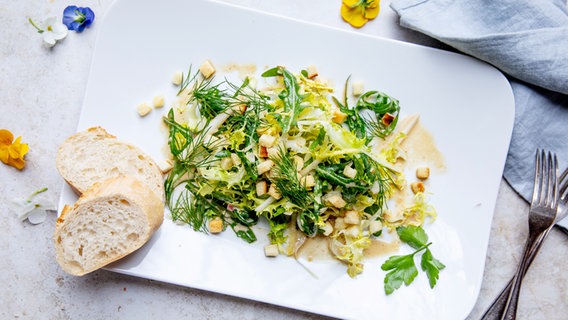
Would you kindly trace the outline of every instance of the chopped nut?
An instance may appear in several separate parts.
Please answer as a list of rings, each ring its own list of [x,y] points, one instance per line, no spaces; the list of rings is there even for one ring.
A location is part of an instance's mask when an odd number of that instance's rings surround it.
[[[279,191],[274,183],[272,183],[269,188],[268,193],[270,196],[277,200],[281,199],[282,196],[281,195]]]
[[[179,86],[182,82],[183,78],[183,73],[181,71],[176,71],[172,77],[172,81],[171,79],[173,85]]]
[[[359,212],[352,210],[350,210],[345,212],[344,220],[346,224],[358,224],[360,223],[360,219]]]
[[[262,180],[256,183],[256,192],[257,196],[261,196],[267,193],[268,190],[268,186],[267,182]]]
[[[223,223],[222,219],[219,218],[215,218],[209,221],[209,232],[212,233],[219,233],[223,231]]]
[[[204,78],[207,79],[211,77],[216,71],[216,70],[211,61],[209,60],[207,60],[203,62],[199,68],[200,71]]]
[[[264,252],[266,257],[275,257],[279,255],[279,250],[277,245],[275,244],[269,244],[264,247]]]
[[[355,96],[359,96],[363,94],[364,92],[364,83],[361,81],[354,81],[352,84],[352,94]]]
[[[139,115],[143,117],[150,113],[152,110],[152,108],[148,103],[144,102],[137,106],[137,111]]]
[[[415,194],[420,193],[425,191],[425,187],[423,183],[424,182],[418,181],[417,182],[413,182],[410,187],[411,187],[412,192]]]
[[[416,170],[416,177],[423,180],[428,179],[430,174],[430,170],[429,167],[418,167]]]
[[[164,106],[164,96],[162,95],[156,95],[158,96],[154,96],[153,99],[152,103],[154,108],[160,108]]]

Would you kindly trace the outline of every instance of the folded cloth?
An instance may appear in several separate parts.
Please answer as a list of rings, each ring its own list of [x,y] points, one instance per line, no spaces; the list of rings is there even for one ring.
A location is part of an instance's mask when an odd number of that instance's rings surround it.
[[[515,100],[515,124],[504,171],[504,178],[527,202],[532,197],[535,152],[537,148],[547,149],[557,153],[561,170],[568,166],[568,12],[566,0],[393,0],[390,7],[400,16],[401,26],[415,30],[438,40],[462,52],[487,62],[499,69],[507,76],[511,84]],[[568,228],[568,218],[564,221]]]

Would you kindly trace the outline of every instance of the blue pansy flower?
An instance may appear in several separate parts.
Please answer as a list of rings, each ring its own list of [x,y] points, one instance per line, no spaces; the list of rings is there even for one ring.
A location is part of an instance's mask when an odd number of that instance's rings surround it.
[[[78,7],[73,5],[65,8],[62,21],[67,27],[70,30],[74,30],[77,32],[81,32],[93,22],[95,17],[94,12],[90,8],[86,7]]]

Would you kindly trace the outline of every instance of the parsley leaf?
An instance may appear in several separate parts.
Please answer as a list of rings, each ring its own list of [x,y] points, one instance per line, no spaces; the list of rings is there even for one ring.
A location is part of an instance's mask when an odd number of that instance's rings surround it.
[[[414,260],[414,252],[413,254],[398,256],[393,256],[388,259],[381,267],[384,271],[392,270],[385,276],[384,281],[384,286],[386,294],[389,294],[400,288],[403,282],[407,285],[411,283],[418,274],[418,271],[415,265]]]
[[[415,278],[419,274],[414,261],[414,256],[422,252],[421,261],[421,269],[426,273],[431,289],[435,286],[438,279],[440,270],[444,269],[445,265],[435,258],[429,249],[428,237],[424,230],[419,226],[401,226],[396,229],[397,233],[402,241],[408,244],[416,250],[412,253],[407,255],[402,255],[392,256],[381,265],[381,269],[385,271],[389,271],[384,278],[384,288],[387,295],[400,288],[403,283],[408,286]]]
[[[426,249],[422,256],[421,261],[421,267],[423,271],[425,271],[429,280],[430,287],[433,288],[436,284],[437,280],[439,277],[439,271],[445,268],[445,265],[438,260],[434,258],[430,250]]]
[[[396,228],[396,230],[399,236],[400,240],[410,245],[412,248],[417,249],[421,248],[427,245],[428,237],[425,231],[421,227],[417,226],[403,226]]]

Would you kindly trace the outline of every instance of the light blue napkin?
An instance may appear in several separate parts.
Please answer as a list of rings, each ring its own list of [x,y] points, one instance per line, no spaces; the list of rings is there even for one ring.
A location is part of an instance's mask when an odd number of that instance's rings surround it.
[[[528,201],[532,195],[534,172],[534,158],[537,147],[557,152],[561,171],[568,166],[568,12],[566,0],[396,0],[391,3],[391,7],[400,17],[401,26],[418,31],[438,40],[462,52],[494,65],[509,78],[515,99],[515,125],[504,172],[505,179],[520,195]],[[562,223],[568,228],[568,218]]]

